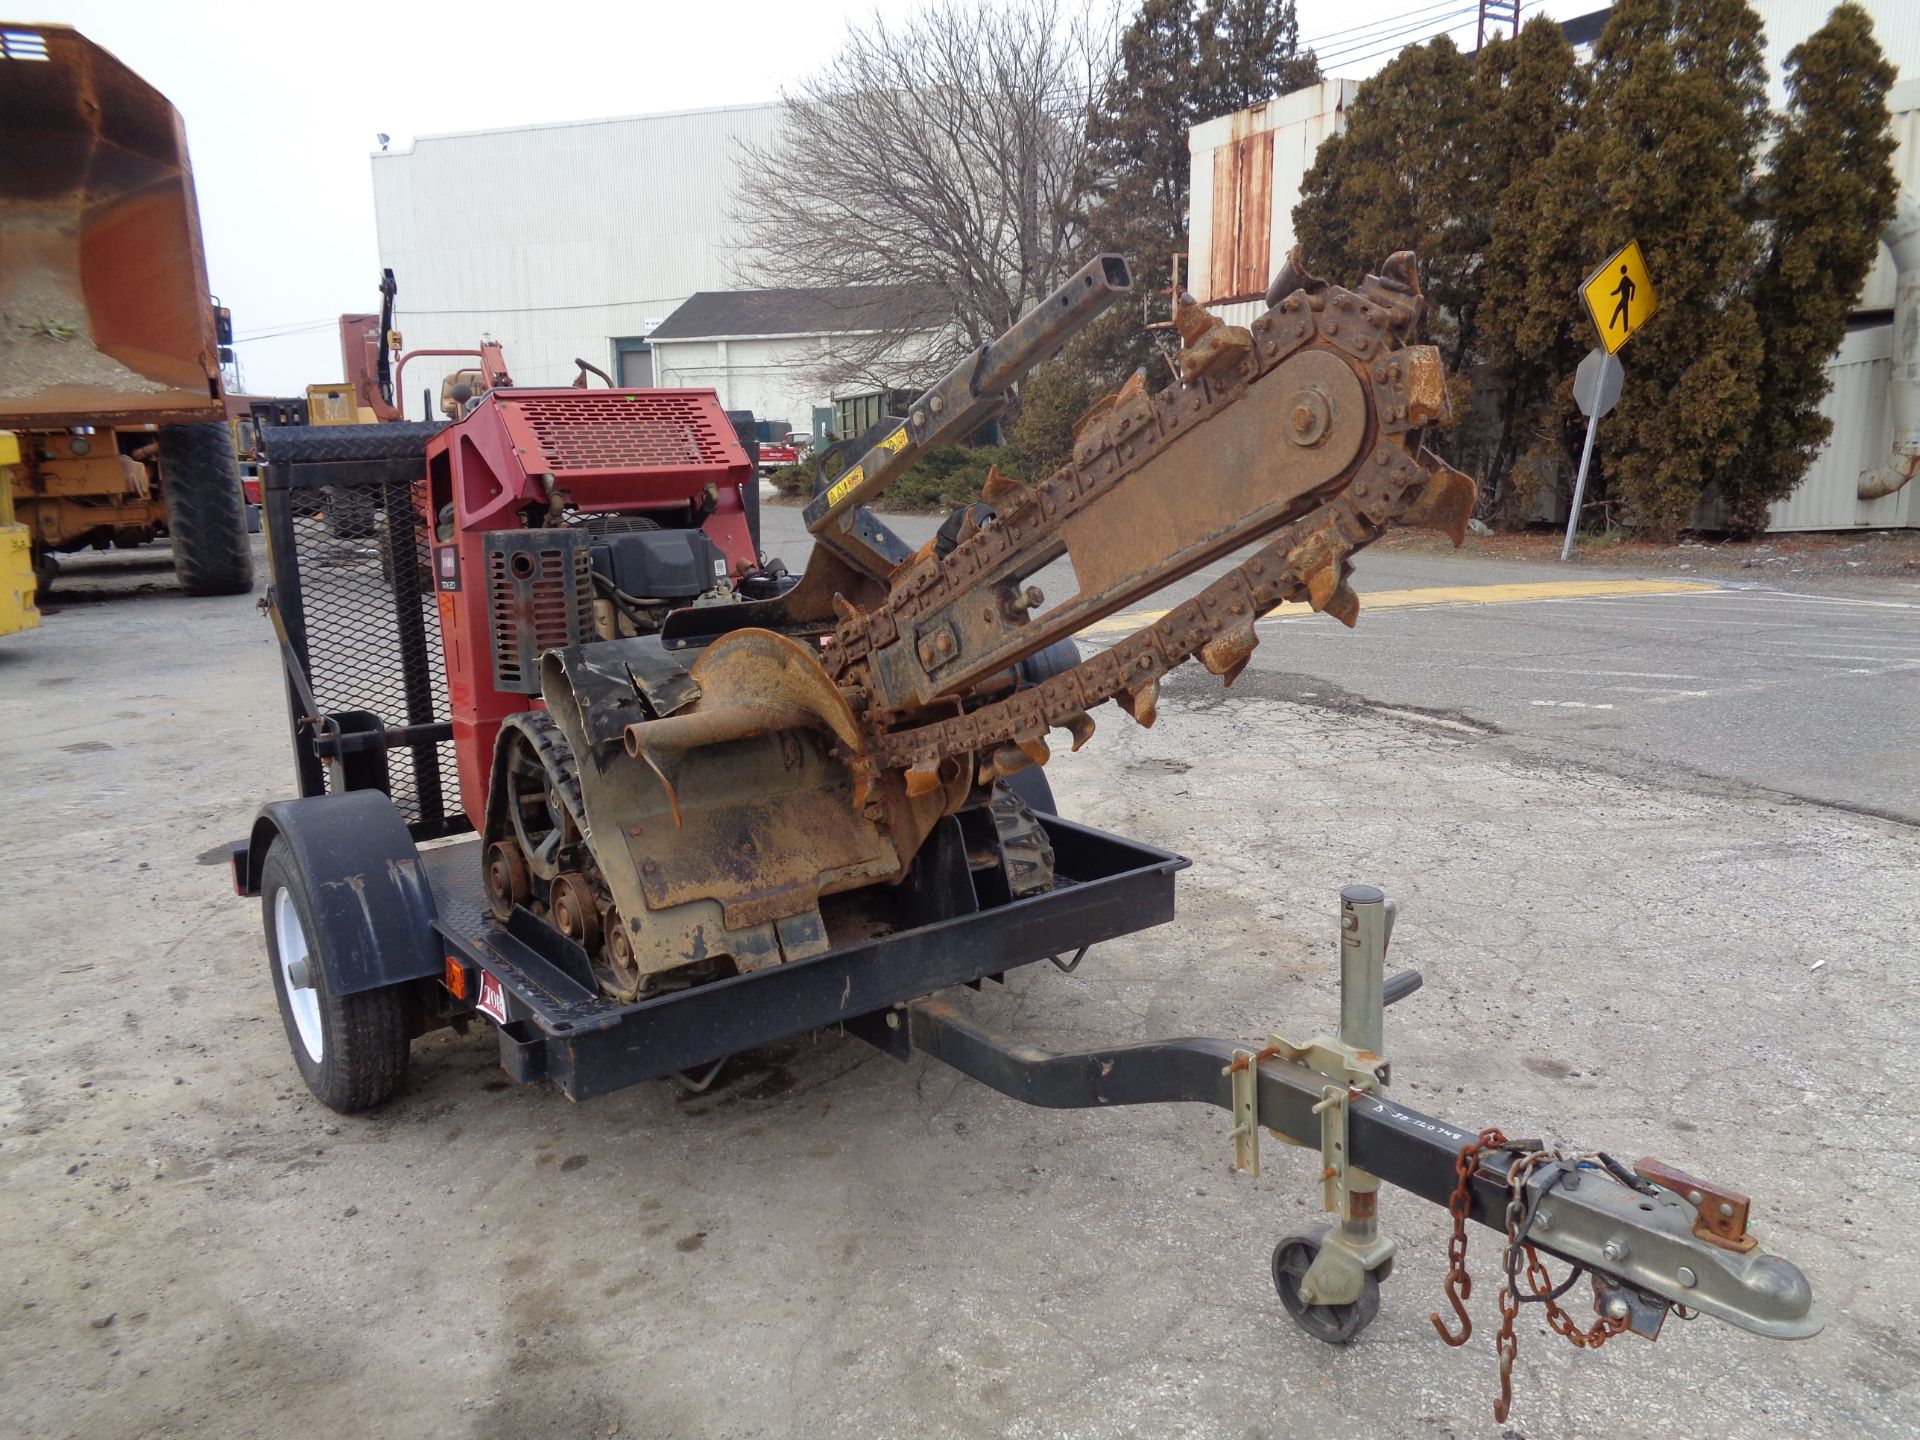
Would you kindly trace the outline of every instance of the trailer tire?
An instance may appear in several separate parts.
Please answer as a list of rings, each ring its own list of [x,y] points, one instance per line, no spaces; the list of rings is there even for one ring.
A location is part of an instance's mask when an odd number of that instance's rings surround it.
[[[181,588],[190,595],[231,595],[251,592],[254,582],[251,544],[248,537],[247,508],[231,432],[223,423],[167,425],[158,434],[159,469],[176,576]]]
[[[392,985],[339,996],[331,988],[326,955],[328,939],[317,930],[306,880],[287,841],[276,839],[268,850],[261,872],[260,891],[271,974],[288,1041],[303,1079],[318,1100],[339,1113],[353,1113],[382,1103],[399,1090],[408,1065],[409,1039],[401,988]]]

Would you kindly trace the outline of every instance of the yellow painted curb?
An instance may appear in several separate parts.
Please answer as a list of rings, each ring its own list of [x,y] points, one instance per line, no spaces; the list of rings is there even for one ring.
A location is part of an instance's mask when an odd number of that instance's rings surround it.
[[[1700,582],[1651,580],[1571,580],[1561,581],[1437,587],[1361,593],[1361,613],[1383,609],[1515,603],[1532,601],[1712,592],[1722,587]],[[1145,610],[1115,614],[1082,629],[1082,635],[1129,632],[1165,617],[1167,610]],[[1262,619],[1282,619],[1311,614],[1311,608],[1303,603],[1284,603]]]

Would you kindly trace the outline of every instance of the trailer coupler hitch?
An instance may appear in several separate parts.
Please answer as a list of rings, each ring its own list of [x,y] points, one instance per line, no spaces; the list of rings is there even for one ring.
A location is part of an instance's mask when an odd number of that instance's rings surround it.
[[[1353,1340],[1377,1314],[1379,1285],[1390,1275],[1394,1245],[1378,1228],[1377,1197],[1383,1183],[1450,1209],[1455,1219],[1448,1291],[1466,1299],[1465,1228],[1469,1221],[1496,1230],[1507,1243],[1501,1344],[1503,1382],[1511,1369],[1511,1310],[1536,1299],[1547,1304],[1556,1329],[1584,1347],[1627,1329],[1653,1339],[1669,1309],[1705,1314],[1769,1338],[1800,1340],[1823,1328],[1807,1279],[1792,1263],[1762,1250],[1747,1230],[1748,1197],[1648,1158],[1629,1168],[1599,1152],[1571,1152],[1486,1131],[1471,1132],[1386,1099],[1393,1068],[1384,1053],[1384,1008],[1420,988],[1418,973],[1384,974],[1395,909],[1377,888],[1353,885],[1341,893],[1341,1016],[1336,1032],[1297,1043],[1271,1036],[1259,1050],[1215,1038],[1180,1038],[1074,1052],[1048,1051],[983,1023],[941,997],[923,998],[849,1028],[903,1060],[916,1048],[1022,1103],[1049,1108],[1097,1108],[1178,1101],[1211,1104],[1230,1113],[1235,1166],[1258,1176],[1260,1132],[1318,1154],[1323,1206],[1337,1222],[1326,1230],[1283,1238],[1273,1255],[1273,1275],[1282,1303],[1308,1333],[1335,1344]],[[1592,1278],[1598,1319],[1591,1331],[1579,1332],[1555,1303],[1571,1284],[1545,1285],[1543,1254],[1571,1264]],[[1465,1306],[1454,1304],[1463,1325],[1453,1344],[1466,1339]]]

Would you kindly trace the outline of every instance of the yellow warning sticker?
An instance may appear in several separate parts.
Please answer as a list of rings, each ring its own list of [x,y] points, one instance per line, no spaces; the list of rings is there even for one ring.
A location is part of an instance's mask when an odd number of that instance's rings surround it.
[[[864,477],[863,467],[856,465],[831,486],[827,492],[828,508],[838,505],[843,498],[859,485]]]
[[[866,479],[863,465],[856,465],[848,471],[828,489],[826,496],[829,508],[836,506]],[[902,424],[879,442],[874,449],[896,455],[910,443],[907,427]]]

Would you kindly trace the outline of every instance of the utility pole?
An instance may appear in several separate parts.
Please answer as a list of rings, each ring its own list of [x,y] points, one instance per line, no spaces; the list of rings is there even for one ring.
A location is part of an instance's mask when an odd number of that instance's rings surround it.
[[[1478,12],[1475,54],[1479,53],[1489,38],[1490,28],[1496,37],[1500,32],[1495,27],[1504,23],[1509,38],[1517,35],[1522,0],[1478,0]]]

